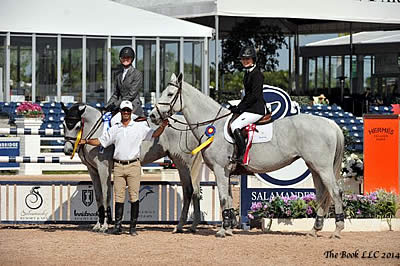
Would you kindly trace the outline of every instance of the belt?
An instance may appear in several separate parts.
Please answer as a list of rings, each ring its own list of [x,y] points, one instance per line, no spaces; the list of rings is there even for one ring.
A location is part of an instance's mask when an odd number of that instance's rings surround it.
[[[118,160],[114,159],[114,162],[124,165],[127,165],[135,162],[139,160],[140,159],[128,160]]]

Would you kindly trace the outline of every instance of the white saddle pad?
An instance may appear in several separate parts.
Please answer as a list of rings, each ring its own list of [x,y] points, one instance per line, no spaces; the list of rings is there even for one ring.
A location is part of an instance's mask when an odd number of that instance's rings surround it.
[[[256,127],[256,131],[255,131],[252,143],[264,143],[269,141],[272,139],[273,131],[273,123],[267,123],[269,124],[261,125],[257,125]],[[230,143],[235,143],[234,139],[229,135],[228,130],[228,123],[232,116],[231,114],[226,121],[224,127],[224,134],[225,140],[226,140]]]

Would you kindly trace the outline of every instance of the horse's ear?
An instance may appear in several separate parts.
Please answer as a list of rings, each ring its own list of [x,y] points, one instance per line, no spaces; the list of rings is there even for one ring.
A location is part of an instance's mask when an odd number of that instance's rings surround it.
[[[79,115],[82,116],[82,115],[85,111],[86,107],[86,105],[81,105],[78,107],[79,113]]]
[[[182,72],[178,75],[177,79],[177,83],[180,84],[182,83],[183,77],[183,73]]]
[[[63,102],[60,103],[61,105],[62,110],[66,113],[68,110],[68,109],[64,104]]]
[[[176,73],[172,73],[170,81],[171,83],[175,83],[177,79],[177,78],[175,74]]]

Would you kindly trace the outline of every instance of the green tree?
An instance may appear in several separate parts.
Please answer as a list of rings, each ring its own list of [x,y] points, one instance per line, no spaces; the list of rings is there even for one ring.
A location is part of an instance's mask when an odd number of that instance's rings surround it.
[[[262,70],[271,71],[275,70],[279,63],[277,58],[280,54],[276,51],[284,46],[287,46],[284,36],[279,27],[262,24],[261,20],[254,18],[249,18],[238,24],[232,30],[226,38],[222,42],[222,57],[223,59],[221,69],[224,73],[231,73],[237,70],[242,70],[242,66],[237,58],[242,47],[248,45],[253,45],[257,52],[257,64]]]

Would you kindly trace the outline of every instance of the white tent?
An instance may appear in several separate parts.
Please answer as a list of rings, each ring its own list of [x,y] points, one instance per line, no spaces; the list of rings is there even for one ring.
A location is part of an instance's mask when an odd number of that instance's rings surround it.
[[[400,4],[398,1],[364,0],[312,0],[300,1],[252,0],[243,1],[241,0],[188,0],[112,0],[114,1],[138,7],[158,13],[179,18],[183,18],[198,22],[204,25],[214,26],[214,16],[224,16],[219,25],[221,33],[228,31],[238,22],[247,17],[253,17],[262,18],[266,20],[274,20],[274,23],[280,23],[285,32],[312,33],[344,32],[349,30],[348,22],[352,22],[352,31],[388,29],[399,29],[400,25]]]
[[[7,32],[59,34],[117,36],[153,36],[164,37],[168,36],[181,37],[211,37],[213,29],[208,27],[158,14],[106,0],[33,0],[0,0],[0,31]]]
[[[400,43],[400,31],[376,31],[374,32],[363,32],[357,33],[352,35],[352,41],[354,45],[361,44],[366,44],[389,43]],[[339,45],[348,45],[350,41],[350,36],[346,35],[341,37],[324,40],[307,44],[306,47],[326,46]]]

